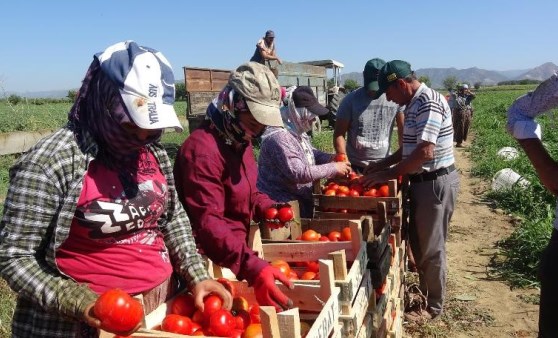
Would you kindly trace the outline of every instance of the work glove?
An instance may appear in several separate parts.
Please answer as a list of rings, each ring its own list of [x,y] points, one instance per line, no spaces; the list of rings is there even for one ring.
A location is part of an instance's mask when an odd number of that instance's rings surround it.
[[[508,110],[507,117],[508,115],[507,128],[508,132],[517,139],[541,138],[541,129],[538,123],[534,121],[535,117],[553,108],[558,107],[558,75],[554,74],[548,79],[541,83],[535,90],[524,95],[515,100]]]
[[[290,280],[278,269],[272,266],[268,266],[261,270],[254,283],[253,287],[255,291],[256,299],[260,306],[274,306],[278,312],[291,308],[293,304],[292,300],[287,297],[283,292],[281,292],[275,283],[275,280],[278,280],[291,289],[294,288]]]

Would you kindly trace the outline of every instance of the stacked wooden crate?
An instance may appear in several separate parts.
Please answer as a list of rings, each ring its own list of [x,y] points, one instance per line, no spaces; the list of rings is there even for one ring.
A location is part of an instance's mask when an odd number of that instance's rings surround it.
[[[401,337],[403,310],[402,301],[404,294],[403,280],[406,264],[405,241],[401,237],[402,217],[402,193],[395,179],[388,182],[389,188],[389,197],[372,197],[326,196],[322,194],[322,188],[318,185],[314,184],[314,216],[319,219],[342,219],[361,218],[363,233],[363,238],[366,242],[370,279],[374,292],[363,324],[357,332],[358,337]],[[339,212],[341,210],[349,212]]]

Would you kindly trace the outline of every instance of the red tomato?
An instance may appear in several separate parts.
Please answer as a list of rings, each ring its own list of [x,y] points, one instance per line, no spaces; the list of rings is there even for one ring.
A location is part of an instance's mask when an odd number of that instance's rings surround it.
[[[319,238],[319,241],[328,242],[330,241],[328,237],[323,235]]]
[[[335,241],[333,242],[339,241],[340,237],[341,237],[341,233],[338,231],[334,231],[336,230],[332,231],[328,234],[329,241]]]
[[[248,326],[244,332],[242,336],[242,338],[263,338],[263,336],[262,327],[260,323],[253,323]]]
[[[338,192],[337,191],[336,196],[343,197],[349,196],[345,193]]]
[[[97,300],[94,305],[94,310],[95,316],[101,320],[103,328],[109,331],[116,332],[123,332],[132,330],[140,323],[144,315],[142,305],[138,301],[134,299],[127,293],[120,289],[112,289],[103,293]]]
[[[300,278],[302,280],[313,280],[315,278],[316,274],[315,272],[311,271],[307,271],[303,273]]]
[[[340,185],[337,190],[337,195],[340,195],[342,193],[348,195],[350,191],[350,188],[348,186]]]
[[[351,197],[356,197],[360,196],[360,194],[357,190],[353,189],[350,189],[349,194],[347,194]]]
[[[289,206],[283,206],[285,207],[281,207],[278,211],[277,218],[278,218],[280,222],[286,222],[290,221],[294,218],[294,214],[292,208]]]
[[[359,174],[353,171],[352,170],[349,174],[349,177],[348,177],[350,181],[354,180],[359,178]]]
[[[243,330],[245,330],[247,326],[251,324],[251,317],[248,311],[244,310],[233,311],[233,316],[235,317],[236,329]]]
[[[192,322],[190,318],[183,316],[175,314],[168,314],[163,320],[160,328],[164,331],[169,332],[183,334],[188,334],[188,335],[192,333]]]
[[[259,304],[252,304],[248,312],[249,312],[251,321],[252,324],[250,325],[257,323],[261,323],[260,314]]]
[[[321,235],[317,232],[314,230],[310,229],[303,232],[301,238],[304,241],[319,241],[319,239]]]
[[[327,188],[335,191],[338,189],[339,185],[337,183],[333,182],[329,183]]]
[[[388,185],[383,185],[378,189],[377,194],[380,197],[389,197],[389,189]]]
[[[206,320],[202,312],[198,309],[194,312],[194,313],[192,317],[192,321],[199,324],[199,325],[203,327],[206,323]]]
[[[319,272],[319,265],[318,261],[307,261],[306,264],[307,271],[315,272],[315,273]]]
[[[338,154],[336,154],[334,159],[336,163],[337,162],[345,162],[347,161],[347,157],[346,154],[340,153]]]
[[[272,266],[280,270],[284,275],[288,277],[290,276],[290,272],[291,270],[289,265],[286,261],[278,259],[277,260],[273,260],[270,264]]]
[[[346,227],[342,229],[340,239],[342,241],[350,241],[352,238],[351,231],[350,227]]]
[[[229,279],[221,277],[216,280],[223,285],[228,292],[229,290],[229,292],[233,298],[236,296],[236,287]]]
[[[202,326],[198,323],[192,320],[191,323],[191,331],[190,335],[195,335],[196,332],[201,331],[199,332],[203,333],[202,328]]]
[[[363,196],[372,197],[376,197],[377,195],[377,190],[374,188],[370,188],[372,189],[366,190],[363,194]]]
[[[242,333],[243,335],[244,330],[237,329],[233,329],[229,335],[228,337],[231,338],[242,338]]]
[[[232,330],[236,327],[236,321],[232,314],[228,310],[220,309],[211,314],[209,321],[209,328],[211,332],[218,336],[228,336]]]
[[[268,208],[264,213],[264,215],[265,219],[275,219],[277,215],[278,211],[276,208],[272,207],[270,208]]]
[[[335,196],[336,194],[336,190],[332,189],[327,189],[324,193],[325,196]]]
[[[182,293],[175,297],[171,305],[171,313],[174,314],[190,317],[193,315],[196,309],[193,296],[187,293]]]
[[[213,313],[222,308],[222,300],[219,296],[211,294],[209,296],[205,297],[204,302],[204,306],[203,315],[206,319],[210,317]]]

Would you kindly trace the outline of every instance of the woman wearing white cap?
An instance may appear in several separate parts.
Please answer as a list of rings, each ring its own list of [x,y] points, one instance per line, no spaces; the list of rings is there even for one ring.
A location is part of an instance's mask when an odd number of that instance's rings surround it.
[[[171,295],[182,281],[195,295],[197,306],[202,306],[204,296],[212,292],[218,293],[228,308],[231,304],[231,296],[222,285],[210,279],[201,256],[197,253],[187,216],[177,197],[170,161],[159,141],[165,128],[182,129],[173,108],[174,96],[174,77],[169,63],[161,53],[130,41],[114,44],[94,57],[70,113],[67,125],[39,142],[19,159],[10,171],[10,185],[0,229],[0,269],[2,276],[18,295],[12,328],[13,337],[97,337],[99,328],[106,329],[105,323],[96,318],[92,308],[99,294],[117,287],[132,295],[143,294],[145,310],[147,314]],[[125,335],[131,332],[116,332]]]

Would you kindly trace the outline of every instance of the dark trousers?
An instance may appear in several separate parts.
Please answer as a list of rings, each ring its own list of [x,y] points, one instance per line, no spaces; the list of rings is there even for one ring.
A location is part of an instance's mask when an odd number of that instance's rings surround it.
[[[539,277],[541,284],[540,306],[539,319],[539,338],[558,337],[558,231],[554,228],[548,245],[542,255],[539,267]]]

